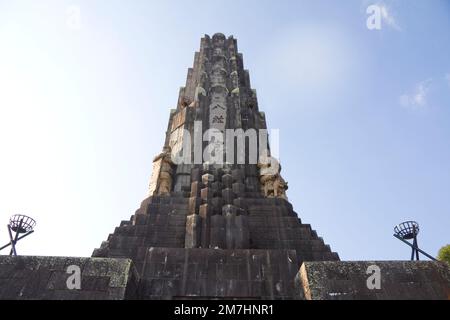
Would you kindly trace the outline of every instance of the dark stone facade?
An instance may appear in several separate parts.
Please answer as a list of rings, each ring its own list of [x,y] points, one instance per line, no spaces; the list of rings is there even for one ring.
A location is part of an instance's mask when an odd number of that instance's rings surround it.
[[[129,221],[123,221],[109,237],[107,241],[103,243],[101,248],[95,250],[93,256],[106,257],[125,257],[133,259],[138,271],[141,271],[149,247],[171,248],[185,248],[186,226],[189,209],[188,199],[172,197],[153,197],[144,201],[141,208]],[[302,261],[325,261],[338,259],[337,254],[332,253],[330,249],[308,224],[302,224],[296,213],[292,211],[292,207],[285,199],[268,199],[263,197],[242,200],[246,205],[248,212],[246,216],[249,239],[249,246],[245,249],[296,250],[296,266],[300,266]],[[221,232],[215,230],[211,232],[213,238]],[[215,245],[211,248],[221,247]]]
[[[100,249],[94,251],[94,256],[115,257],[127,257],[132,259],[141,276],[140,298],[151,299],[172,299],[187,297],[208,298],[244,298],[259,299],[264,298],[295,299],[300,297],[300,293],[294,291],[294,278],[302,261],[319,260],[334,260],[338,258],[309,225],[302,224],[288,202],[282,199],[253,198],[245,201],[248,212],[246,216],[249,239],[249,248],[234,249],[185,248],[187,218],[189,211],[188,199],[180,197],[153,197],[144,201],[141,207],[129,221],[123,221],[102,245]],[[211,238],[217,237],[221,232],[212,229]],[[249,267],[251,272],[247,273]]]
[[[194,298],[201,299],[299,299],[303,297],[302,292],[295,289],[293,280],[298,270],[296,260],[296,254],[294,250],[238,250],[201,249],[150,248],[147,253],[143,269],[139,294],[141,299],[190,299]]]
[[[92,258],[57,257],[19,256],[0,256],[0,299],[39,300],[113,300],[136,299],[139,277],[130,259]],[[67,272],[69,266],[77,266],[81,269],[80,280],[80,289],[69,289],[66,282],[72,274]]]

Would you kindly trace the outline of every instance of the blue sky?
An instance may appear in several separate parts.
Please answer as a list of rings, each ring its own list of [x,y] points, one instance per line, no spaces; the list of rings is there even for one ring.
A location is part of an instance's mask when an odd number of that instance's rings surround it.
[[[392,237],[394,225],[405,220],[416,219],[422,228],[418,244],[434,256],[440,247],[449,243],[450,209],[450,2],[442,0],[353,1],[136,1],[0,1],[0,242],[7,242],[6,222],[12,213],[26,213],[38,220],[36,232],[18,245],[19,254],[89,256],[118,224],[132,215],[146,195],[153,157],[161,150],[170,110],[176,104],[179,87],[184,85],[187,71],[203,35],[218,32],[235,36],[259,98],[260,109],[265,112],[269,127],[280,130],[280,154],[284,177],[289,183],[288,197],[304,223],[310,223],[343,260],[409,259],[408,247]],[[368,30],[366,7],[374,3],[383,8],[381,30]],[[80,12],[80,25],[73,24],[73,10]]]

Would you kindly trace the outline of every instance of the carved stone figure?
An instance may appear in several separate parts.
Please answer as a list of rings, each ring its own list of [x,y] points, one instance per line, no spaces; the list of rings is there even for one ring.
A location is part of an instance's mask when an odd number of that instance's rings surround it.
[[[261,190],[265,197],[274,197],[275,195],[274,184],[274,180],[275,180],[273,175],[262,175],[264,176],[260,176]]]
[[[280,174],[279,173],[274,182],[274,196],[277,197],[282,198],[287,200],[286,191],[288,188],[288,183],[282,178]]]
[[[192,103],[189,98],[185,97],[184,97],[181,102],[181,108],[183,109],[187,107]]]
[[[157,195],[169,195],[172,189],[172,185],[173,177],[172,179],[173,171],[173,163],[171,157],[171,148],[169,147],[164,148],[162,153],[155,158],[154,162],[160,160],[161,162],[160,173],[158,179],[158,188]]]
[[[288,185],[286,181],[282,178],[280,174],[281,168],[278,163],[274,158],[269,157],[265,157],[260,159],[258,166],[260,169],[260,176],[261,192],[267,197],[277,197],[287,199],[286,194],[286,190],[288,189]]]

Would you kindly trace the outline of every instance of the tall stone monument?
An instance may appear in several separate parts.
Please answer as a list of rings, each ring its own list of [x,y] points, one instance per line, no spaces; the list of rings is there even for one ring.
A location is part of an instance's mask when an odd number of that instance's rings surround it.
[[[303,224],[287,199],[286,193],[287,183],[280,174],[281,168],[271,153],[265,134],[267,128],[265,116],[260,110],[255,90],[251,89],[249,73],[244,67],[242,54],[238,52],[236,39],[217,33],[211,37],[207,35],[201,39],[200,51],[195,53],[194,66],[188,70],[186,85],[180,89],[177,107],[171,111],[165,141],[161,153],[154,158],[148,197],[130,220],[124,221],[92,255],[96,257],[131,258],[141,278],[141,298],[161,299],[196,297],[201,298],[269,298],[292,299],[297,297],[293,281],[303,261],[336,261],[340,259],[308,224]],[[231,143],[235,144],[228,148],[222,147]]]
[[[256,93],[251,87],[248,71],[244,69],[242,55],[238,53],[236,39],[219,34],[202,38],[200,50],[195,56],[193,68],[188,71],[186,86],[181,88],[176,109],[171,111],[165,140],[161,152],[154,158],[148,196],[130,219],[123,221],[89,258],[22,256],[0,256],[0,299],[99,299],[118,300],[141,299],[291,299],[324,300],[398,299],[450,299],[450,268],[446,263],[426,261],[342,261],[308,224],[303,224],[289,202],[286,193],[288,184],[281,175],[281,167],[276,159],[275,148],[269,148],[265,115],[259,109]]]

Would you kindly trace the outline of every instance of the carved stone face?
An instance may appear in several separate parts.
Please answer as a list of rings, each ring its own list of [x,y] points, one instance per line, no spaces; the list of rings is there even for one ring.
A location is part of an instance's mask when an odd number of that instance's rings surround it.
[[[225,35],[221,33],[217,33],[213,35],[212,40],[214,46],[219,46],[223,47],[225,42]]]

